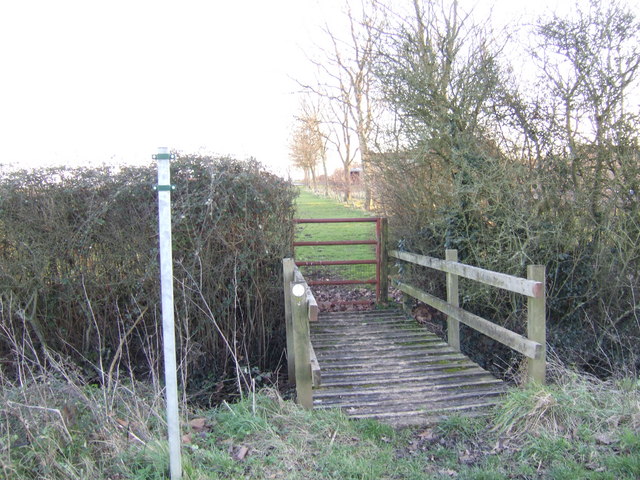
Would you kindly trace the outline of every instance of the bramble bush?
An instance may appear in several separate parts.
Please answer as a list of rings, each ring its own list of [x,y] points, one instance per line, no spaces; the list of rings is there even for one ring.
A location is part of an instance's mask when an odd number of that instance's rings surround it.
[[[445,248],[456,248],[460,262],[526,278],[526,265],[545,264],[547,275],[547,322],[549,347],[565,362],[605,377],[621,368],[636,371],[640,365],[640,331],[638,294],[640,287],[638,274],[640,254],[640,210],[636,201],[628,201],[623,190],[609,190],[602,195],[603,216],[594,218],[589,207],[592,195],[588,188],[567,190],[562,171],[532,169],[503,157],[486,155],[482,164],[457,165],[455,173],[433,161],[423,165],[411,159],[384,161],[374,167],[379,206],[390,216],[391,231],[402,249],[443,259]],[[460,285],[461,307],[520,333],[526,333],[526,298],[462,279]],[[463,348],[487,368],[507,369],[515,359],[511,351],[464,327]],[[403,275],[412,275],[407,280],[439,295],[444,296],[444,275],[425,268],[404,268]],[[412,163],[412,175],[406,175],[408,163]]]
[[[124,372],[157,380],[162,353],[158,251],[156,173],[155,165],[139,167],[47,168],[30,171],[5,172],[0,179],[0,364],[7,375],[16,375],[23,361],[46,365],[49,351],[78,363],[88,381],[104,383]],[[240,384],[241,372],[274,370],[284,353],[281,260],[292,247],[295,190],[291,184],[265,171],[258,162],[184,155],[172,162],[172,204],[175,312],[180,372],[185,387],[194,389],[235,376]],[[27,339],[35,346],[22,349]]]
[[[625,367],[636,371],[640,365],[640,276],[640,205],[638,201],[640,170],[639,112],[632,96],[640,80],[638,49],[640,24],[634,11],[617,2],[593,1],[576,3],[569,15],[549,14],[527,23],[529,46],[521,51],[517,62],[488,22],[474,20],[474,14],[457,9],[442,9],[431,2],[415,2],[413,11],[398,16],[400,22],[389,22],[373,67],[382,102],[394,123],[380,124],[379,154],[373,156],[368,171],[379,203],[405,248],[441,258],[445,248],[456,248],[461,262],[518,276],[526,276],[526,264],[543,264],[547,270],[548,342],[562,360],[604,376]],[[462,307],[519,331],[524,331],[524,301],[505,292],[463,282],[460,287]],[[442,286],[443,278],[431,280],[429,274],[421,280]],[[521,75],[522,60],[532,67],[527,75]],[[509,365],[508,355],[488,360]],[[494,355],[494,345],[484,344],[488,356]]]

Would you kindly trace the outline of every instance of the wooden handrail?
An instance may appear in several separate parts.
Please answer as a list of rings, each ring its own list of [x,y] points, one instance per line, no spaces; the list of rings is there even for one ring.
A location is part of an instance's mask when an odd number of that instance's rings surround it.
[[[544,283],[492,271],[452,261],[439,259],[422,255],[394,250],[389,252],[389,256],[415,264],[427,267],[476,281],[488,285],[524,295],[528,297],[541,298],[544,294]]]
[[[398,282],[397,286],[399,290],[412,296],[450,316],[483,334],[517,351],[530,358],[539,358],[541,353],[542,347],[540,343],[529,340],[525,337],[476,315],[466,311],[460,307],[456,307],[441,299],[425,292],[410,285]]]
[[[447,315],[448,337],[449,344],[456,350],[460,350],[459,331],[459,321],[524,355],[528,358],[527,381],[544,383],[546,371],[546,330],[545,267],[538,265],[529,266],[527,279],[491,271],[457,262],[457,250],[447,250],[447,259],[443,260],[412,253],[394,250],[389,252],[389,256],[414,264],[423,266],[447,273],[447,302],[441,299],[405,283],[397,282],[398,288],[404,293],[422,301]],[[527,338],[462,309],[458,305],[458,275],[487,285],[528,296],[527,329]]]
[[[317,321],[318,315],[318,305],[316,300],[312,293],[310,288],[297,266],[296,267],[294,263],[294,278],[293,282],[297,283],[302,284],[305,289],[306,294],[306,298],[308,313],[308,317],[309,321]]]

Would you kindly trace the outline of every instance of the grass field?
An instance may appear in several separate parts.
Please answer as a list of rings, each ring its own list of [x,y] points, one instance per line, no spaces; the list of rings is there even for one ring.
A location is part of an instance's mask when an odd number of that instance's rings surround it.
[[[299,224],[296,231],[296,241],[368,240],[376,239],[375,223],[339,223],[335,224]],[[297,218],[360,218],[369,216],[365,211],[347,207],[332,199],[316,195],[305,189],[301,189],[297,202]],[[295,259],[301,261],[343,260],[356,260],[375,259],[375,249],[373,245],[347,245],[338,246],[296,247]],[[323,274],[353,279],[373,278],[375,274],[375,265],[364,265],[362,266],[343,266],[327,267],[323,268]]]

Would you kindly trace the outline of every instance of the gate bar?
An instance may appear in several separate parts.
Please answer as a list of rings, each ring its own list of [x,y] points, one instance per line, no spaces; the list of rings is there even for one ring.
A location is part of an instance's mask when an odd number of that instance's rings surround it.
[[[295,262],[297,266],[311,266],[334,265],[358,265],[373,264],[377,264],[377,260],[373,259],[369,259],[367,260],[347,260],[325,261],[299,261]]]
[[[308,280],[307,283],[309,285],[349,285],[370,284],[377,284],[377,280],[373,279],[368,280]]]
[[[348,223],[377,222],[377,217],[366,217],[362,218],[329,218],[307,219],[294,219],[294,223]]]
[[[377,244],[377,240],[345,240],[343,241],[306,241],[294,242],[293,246],[325,246],[348,245],[373,245]]]

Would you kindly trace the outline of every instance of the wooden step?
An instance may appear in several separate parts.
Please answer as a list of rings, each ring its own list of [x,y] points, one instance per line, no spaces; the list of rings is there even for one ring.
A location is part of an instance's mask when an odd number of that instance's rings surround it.
[[[374,412],[394,412],[398,413],[402,411],[428,410],[433,411],[451,406],[455,404],[460,407],[474,405],[481,401],[493,404],[504,392],[498,389],[485,388],[474,391],[456,391],[445,394],[421,395],[407,396],[400,398],[391,397],[387,399],[371,396],[348,399],[340,403],[340,408],[349,409],[349,413],[357,413],[362,414]],[[324,399],[315,400],[313,405],[322,408],[336,407],[337,403]]]
[[[471,362],[458,362],[454,368],[449,364],[428,364],[420,363],[413,365],[386,365],[373,369],[369,369],[365,376],[359,369],[342,369],[324,370],[323,374],[323,378],[327,381],[342,379],[346,381],[350,379],[358,379],[364,377],[374,380],[378,378],[383,378],[393,377],[398,378],[418,374],[423,374],[427,375],[431,372],[454,371],[477,367],[477,365]]]

